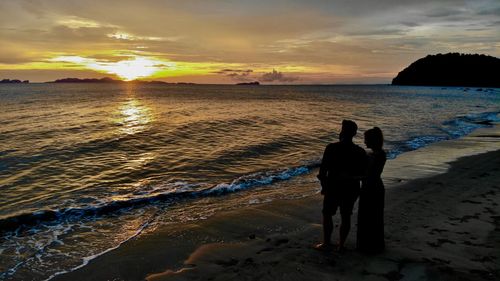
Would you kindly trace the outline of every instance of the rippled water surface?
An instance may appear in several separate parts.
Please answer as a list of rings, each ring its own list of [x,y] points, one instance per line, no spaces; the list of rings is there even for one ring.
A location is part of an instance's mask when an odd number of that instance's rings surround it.
[[[325,145],[336,139],[341,119],[354,119],[362,131],[376,125],[383,129],[391,157],[444,139],[457,138],[499,119],[500,89],[481,89],[372,86],[236,86],[170,85],[70,84],[31,84],[27,85],[0,85],[0,279],[43,279],[85,263],[96,255],[113,248],[155,224],[203,218],[224,206],[224,194],[240,191],[259,193],[271,192],[258,188],[274,183],[288,180],[307,173],[318,164]],[[288,196],[278,188],[273,188],[270,196]],[[197,212],[186,212],[190,205],[196,205]]]

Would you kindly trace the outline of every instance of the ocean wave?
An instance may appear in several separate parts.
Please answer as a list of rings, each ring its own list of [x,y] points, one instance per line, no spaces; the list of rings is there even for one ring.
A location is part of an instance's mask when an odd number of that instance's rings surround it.
[[[310,171],[310,167],[306,166],[299,166],[301,167],[290,168],[285,170],[279,171],[259,173],[241,177],[235,180],[229,184],[225,183],[219,184],[209,189],[203,191],[200,193],[209,196],[220,195],[228,193],[236,192],[242,190],[248,189],[253,187],[260,186],[269,185],[276,182],[288,180],[296,176],[308,173]]]
[[[20,227],[34,225],[45,222],[76,220],[86,217],[105,215],[123,210],[137,208],[158,202],[176,201],[180,199],[212,196],[216,196],[271,184],[280,181],[288,180],[299,175],[305,174],[319,165],[319,159],[302,166],[259,172],[242,176],[229,183],[222,183],[206,187],[206,185],[199,183],[178,182],[161,184],[148,191],[129,195],[121,200],[98,202],[93,205],[85,207],[71,207],[55,210],[39,210],[35,212],[24,213],[0,219],[0,232],[14,231]],[[388,152],[388,158],[394,158],[402,153],[418,149],[433,143],[445,140],[458,138],[468,134],[478,128],[492,126],[495,122],[499,122],[498,112],[484,112],[486,113],[473,114],[462,116],[443,122],[439,129],[446,134],[416,136],[410,139],[391,143],[391,148]]]
[[[130,195],[121,200],[99,202],[87,207],[71,207],[55,210],[40,210],[33,212],[20,214],[0,219],[0,232],[14,231],[20,227],[33,225],[44,222],[49,222],[61,220],[77,220],[83,217],[100,216],[128,209],[139,208],[145,205],[161,202],[176,201],[180,199],[216,196],[248,189],[260,186],[269,185],[279,181],[285,181],[297,176],[305,174],[319,165],[319,160],[301,166],[254,173],[242,176],[229,183],[222,183],[207,187],[203,184],[197,183],[178,182],[161,184],[149,191]],[[485,112],[485,113],[465,115],[443,122],[440,129],[445,135],[432,135],[416,136],[407,140],[393,142],[388,153],[388,158],[394,158],[402,153],[418,149],[433,143],[445,140],[458,138],[468,134],[478,128],[492,126],[495,122],[499,122],[498,112]]]
[[[159,202],[164,202],[177,201],[181,199],[217,196],[252,188],[271,184],[279,181],[283,181],[309,172],[314,167],[318,164],[313,162],[308,165],[278,170],[260,172],[242,176],[234,180],[230,183],[222,183],[209,187],[205,187],[201,184],[192,184],[185,182],[178,182],[168,183],[154,187],[151,191],[129,195],[126,199],[97,203],[91,206],[85,207],[71,207],[55,210],[39,210],[34,212],[24,213],[0,219],[0,232],[18,231],[23,228],[47,222],[68,221],[77,221],[83,218],[90,217],[96,217],[125,210],[132,209]]]
[[[180,198],[193,198],[214,197],[271,184],[276,182],[289,180],[293,177],[307,173],[318,164],[315,160],[305,165],[277,170],[254,173],[239,177],[228,183],[222,183],[208,187],[200,184],[192,184],[182,181],[158,184],[136,193],[130,199],[109,202],[85,208],[69,208],[57,210],[42,210],[6,218],[0,220],[0,232],[10,230],[11,232],[3,233],[3,238],[16,237],[41,232],[45,233],[43,240],[47,243],[37,243],[33,254],[15,264],[6,271],[0,273],[0,279],[15,275],[19,268],[32,262],[38,256],[43,254],[55,243],[64,244],[61,237],[68,235],[76,225],[88,224],[92,221],[100,219],[99,215],[112,214],[120,215],[120,211],[128,211],[145,205],[160,202],[164,203],[170,200],[178,202]],[[46,280],[50,280],[56,276],[76,270],[84,266],[97,257],[118,248],[124,243],[139,235],[154,221],[156,213],[146,221],[133,233],[117,244],[93,254],[83,257],[79,265],[52,273]],[[251,202],[256,205],[259,202]]]
[[[416,136],[406,140],[393,143],[393,148],[388,151],[388,158],[392,159],[405,152],[416,150],[434,143],[445,140],[456,139],[467,135],[479,128],[484,128],[493,126],[495,123],[500,122],[499,116],[500,112],[494,111],[496,112],[486,112],[475,114],[471,114],[463,116],[459,116],[453,119],[442,122],[441,126],[436,129],[445,134],[427,135]]]

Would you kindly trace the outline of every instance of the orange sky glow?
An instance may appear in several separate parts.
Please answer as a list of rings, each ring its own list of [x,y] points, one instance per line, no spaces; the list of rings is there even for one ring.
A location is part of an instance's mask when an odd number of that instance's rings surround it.
[[[270,84],[388,83],[402,69],[415,60],[428,54],[455,52],[487,54],[500,57],[500,2],[495,0],[462,1],[458,0],[422,1],[399,0],[365,1],[334,0],[288,1],[281,0],[265,1],[224,1],[220,0],[150,1],[114,0],[106,1],[42,0],[0,1],[0,78],[28,79],[35,83],[66,77],[90,78],[111,77],[127,81],[137,79],[173,82],[230,83],[257,81]]]

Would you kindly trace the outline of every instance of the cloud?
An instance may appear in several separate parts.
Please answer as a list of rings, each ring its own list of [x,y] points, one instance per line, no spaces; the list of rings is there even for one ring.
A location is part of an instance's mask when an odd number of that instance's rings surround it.
[[[107,34],[106,36],[110,38],[113,38],[118,40],[131,41],[175,41],[179,38],[175,37],[165,38],[166,37],[145,36],[140,36],[120,31],[115,31],[115,32]]]
[[[217,71],[214,73],[221,74],[226,74],[239,73],[248,74],[253,72],[253,70],[251,69],[242,69],[244,70],[238,69],[223,69],[218,71]]]
[[[193,78],[195,73],[218,82],[244,81],[265,79],[280,82],[297,79],[301,82],[319,81],[322,76],[328,82],[355,77],[363,77],[371,73],[395,73],[412,61],[430,53],[454,51],[487,53],[494,56],[500,56],[498,25],[499,0],[400,0],[360,1],[342,0],[329,1],[319,0],[254,0],[250,1],[196,0],[177,1],[173,0],[109,0],[104,4],[99,0],[28,0],[0,1],[0,68],[13,70],[13,65],[35,63],[59,56],[78,56],[95,59],[99,62],[115,62],[128,59],[132,55],[151,57],[186,65],[170,73],[169,79]],[[274,67],[284,72],[275,71],[267,72]]]
[[[421,25],[420,23],[416,22],[406,21],[402,21],[400,24],[407,27],[416,27]]]
[[[253,73],[253,69],[224,69],[214,72],[214,73],[218,74],[223,75],[232,79],[232,80],[239,81],[248,81],[252,80],[251,74]]]
[[[486,9],[478,12],[478,15],[489,15],[500,16],[500,7],[495,7],[497,8],[490,9]]]
[[[390,35],[403,35],[407,33],[408,29],[409,28],[400,28],[396,27],[390,28],[382,27],[384,28],[372,28],[374,29],[369,28],[362,30],[358,30],[345,32],[346,35],[359,36],[369,36]]]
[[[281,72],[277,71],[274,68],[272,72],[265,73],[261,76],[260,81],[265,82],[292,82],[298,80],[298,78],[296,77],[284,76],[286,75]]]
[[[214,72],[214,73],[228,77],[235,81],[247,81],[245,82],[251,81],[272,82],[294,82],[300,79],[297,77],[293,77],[286,75],[283,73],[274,69],[270,72],[266,72],[261,75],[254,74],[254,71],[251,69],[232,69],[226,68],[228,69],[224,69]]]
[[[488,26],[492,27],[496,27],[500,26],[500,20],[496,21],[495,21],[488,24]]]
[[[71,16],[67,17],[63,17],[55,21],[59,25],[65,26],[69,28],[90,28],[109,27],[116,27],[116,26],[105,24],[103,24],[93,20],[82,18]]]
[[[432,18],[442,18],[446,17],[455,16],[463,13],[467,11],[466,10],[462,8],[458,8],[442,7],[440,8],[431,10],[426,12],[426,16]]]

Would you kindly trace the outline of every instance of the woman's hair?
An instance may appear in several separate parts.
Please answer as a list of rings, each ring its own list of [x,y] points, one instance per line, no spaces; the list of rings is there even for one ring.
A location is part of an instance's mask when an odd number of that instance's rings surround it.
[[[373,128],[368,130],[364,133],[365,141],[365,142],[369,148],[378,149],[382,149],[384,140],[382,131],[379,127],[375,127]]]

